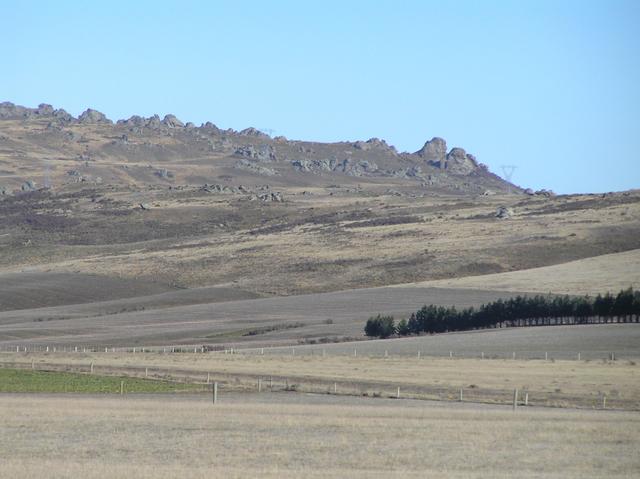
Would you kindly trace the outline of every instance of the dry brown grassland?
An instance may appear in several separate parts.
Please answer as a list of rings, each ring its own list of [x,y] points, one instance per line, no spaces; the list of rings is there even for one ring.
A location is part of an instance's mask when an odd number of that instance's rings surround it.
[[[440,389],[456,391],[460,388],[465,389],[465,400],[495,402],[507,401],[513,389],[519,389],[521,398],[526,391],[530,396],[532,404],[562,406],[600,407],[602,394],[608,397],[608,407],[640,410],[640,369],[636,362],[628,360],[612,361],[569,361],[417,358],[397,357],[299,356],[228,354],[183,354],[80,353],[47,355],[30,354],[24,355],[0,354],[1,361],[19,361],[28,366],[32,361],[38,367],[46,367],[48,363],[72,365],[86,369],[91,362],[97,370],[109,371],[109,367],[130,368],[130,375],[145,375],[145,366],[160,377],[173,372],[178,376],[182,370],[190,380],[204,382],[208,372],[224,381],[227,387],[256,391],[258,379],[262,379],[265,390],[269,377],[276,377],[280,388],[284,381],[300,390],[324,391],[310,386],[339,382],[341,392],[387,396],[400,387],[406,397],[431,397],[428,392]],[[444,395],[445,399],[457,399]]]
[[[640,414],[602,411],[544,410],[513,411],[495,408],[439,407],[402,401],[354,399],[332,404],[292,403],[275,394],[261,402],[236,397],[213,407],[206,398],[198,399],[156,397],[124,398],[0,396],[0,444],[2,477],[98,478],[107,477],[130,477],[153,478],[170,476],[242,478],[247,477],[305,477],[386,478],[391,477],[494,478],[623,478],[636,477],[640,471],[639,447]]]

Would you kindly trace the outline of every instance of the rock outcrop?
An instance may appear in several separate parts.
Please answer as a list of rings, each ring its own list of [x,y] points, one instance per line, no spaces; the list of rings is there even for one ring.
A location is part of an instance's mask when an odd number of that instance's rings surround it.
[[[478,166],[476,159],[473,155],[467,154],[464,149],[455,147],[451,149],[451,150],[446,156],[446,164],[445,169],[453,173],[460,174],[468,174],[475,170]]]
[[[330,159],[303,159],[290,161],[295,170],[302,172],[318,173],[327,172],[336,172],[343,173],[350,176],[364,176],[373,174],[379,172],[378,165],[372,161],[364,160],[355,160],[347,158],[340,161],[334,158]]]
[[[36,184],[35,182],[31,180],[26,180],[21,186],[21,190],[25,192],[35,191],[36,189]]]
[[[276,161],[277,159],[276,151],[274,147],[270,145],[261,145],[257,147],[250,145],[239,146],[235,151],[235,155],[260,161]]]
[[[247,128],[238,132],[232,129],[222,130],[209,121],[197,127],[192,123],[184,123],[174,115],[144,117],[136,115],[117,121],[117,127],[109,127],[112,123],[104,114],[89,108],[76,119],[65,111],[44,103],[35,108],[27,108],[8,102],[0,103],[0,119],[23,121],[31,119],[37,122],[38,139],[50,140],[53,145],[62,140],[65,148],[73,151],[83,161],[90,161],[83,155],[119,155],[122,159],[136,162],[156,160],[160,162],[185,158],[196,158],[200,161],[210,155],[218,164],[264,176],[282,175],[294,171],[305,174],[338,174],[356,177],[380,177],[406,179],[410,186],[432,186],[444,190],[467,191],[480,194],[488,188],[496,192],[513,191],[513,187],[506,184],[462,148],[447,148],[446,140],[435,136],[414,153],[399,153],[383,139],[371,138],[365,141],[326,143],[303,141],[290,141],[282,135],[274,138],[255,128]],[[172,174],[158,163],[153,171],[156,177],[165,180]],[[101,125],[93,128],[104,143],[89,141],[94,136],[78,125]],[[542,191],[537,195],[552,196],[552,192]]]
[[[184,123],[179,120],[176,116],[171,114],[167,114],[162,121],[162,124],[170,128],[180,128],[184,127]]]
[[[445,139],[435,137],[431,140],[426,142],[423,148],[414,153],[430,165],[450,172],[456,174],[466,175],[472,172],[479,167],[477,160],[473,155],[467,154],[464,149],[456,147],[452,148],[447,154],[447,147]]]
[[[255,128],[251,127],[245,129],[240,131],[238,134],[242,136],[248,136],[260,138],[269,138],[271,137],[267,134]]]
[[[512,217],[514,213],[514,211],[510,208],[505,206],[501,206],[496,209],[495,217],[501,219],[507,219]]]
[[[424,161],[434,166],[445,169],[445,164],[447,152],[447,148],[446,141],[439,137],[435,137],[425,143],[423,147],[414,154],[424,159]]]
[[[112,122],[102,113],[96,110],[90,108],[86,110],[79,116],[77,121],[82,124],[87,124],[106,123],[111,124]]]

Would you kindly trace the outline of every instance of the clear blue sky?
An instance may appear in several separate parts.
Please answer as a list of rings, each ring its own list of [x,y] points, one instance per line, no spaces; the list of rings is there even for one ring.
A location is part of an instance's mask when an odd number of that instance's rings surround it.
[[[431,136],[443,136],[450,146],[463,146],[498,173],[502,164],[518,165],[513,181],[524,186],[551,188],[559,192],[596,192],[640,187],[640,0],[565,1],[317,1],[220,2],[206,1],[75,1],[1,1],[0,2],[0,99],[32,107],[43,101],[77,114],[89,106],[100,110],[113,119],[129,116],[174,113],[182,120],[200,123],[209,120],[221,127],[243,128],[249,126],[272,129],[290,138],[329,141],[383,138],[401,150],[416,151]]]

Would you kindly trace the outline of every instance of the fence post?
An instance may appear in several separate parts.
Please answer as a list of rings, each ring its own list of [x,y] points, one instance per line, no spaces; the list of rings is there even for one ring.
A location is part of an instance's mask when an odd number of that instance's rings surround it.
[[[606,394],[603,393],[602,400],[602,409],[606,409],[606,401],[607,397]]]
[[[397,391],[396,398],[399,399],[400,399],[400,387],[397,387]]]
[[[272,393],[273,389],[273,379],[271,375],[269,380],[270,384],[270,390]]]
[[[579,362],[581,359],[581,354],[582,353],[578,352],[578,355],[577,358]]]
[[[452,358],[453,356],[452,351],[448,352],[450,353],[449,356],[449,358]]]
[[[94,368],[94,364],[95,363],[91,362],[90,367],[90,374],[93,374]]]
[[[513,352],[512,357],[513,361],[514,360],[516,359],[516,354],[517,353]]]
[[[528,392],[526,392],[524,398],[524,405],[527,406],[528,406],[528,396],[529,396]]]
[[[260,393],[262,388],[262,384],[261,379],[260,377],[258,380],[258,392]]]
[[[513,410],[514,412],[517,408],[518,394],[518,389],[514,389],[513,402]]]
[[[35,367],[34,360],[32,360],[31,364],[31,368],[32,370],[36,368]]]
[[[549,360],[548,359],[548,354],[549,353],[545,352],[545,361]]]
[[[261,355],[264,355],[264,348],[261,348]]]
[[[209,384],[210,382],[210,372],[207,372],[207,379],[206,383]]]
[[[418,351],[417,356],[418,359],[422,358],[421,357],[421,351]]]
[[[120,387],[120,394],[123,395],[124,393],[124,382],[125,381],[121,380]]]
[[[481,359],[484,359],[484,352],[481,352]]]
[[[459,393],[459,401],[462,402],[463,400],[463,388],[460,388]]]
[[[354,357],[357,357],[357,351],[358,350],[354,349],[354,355],[353,353]]]
[[[337,394],[337,384],[338,383],[334,382],[334,394]]]
[[[213,383],[212,392],[212,403],[215,405],[217,403],[217,399],[218,383],[216,382]]]
[[[149,377],[148,376],[148,367],[145,367],[145,378]]]

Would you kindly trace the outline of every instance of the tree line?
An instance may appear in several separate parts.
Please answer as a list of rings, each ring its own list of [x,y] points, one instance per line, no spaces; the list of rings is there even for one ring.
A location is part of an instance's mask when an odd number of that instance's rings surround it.
[[[378,315],[368,319],[364,329],[366,335],[370,337],[386,338],[396,334],[400,336],[495,328],[571,324],[594,324],[616,322],[639,322],[640,314],[640,292],[630,288],[621,291],[616,295],[607,294],[599,295],[594,298],[587,296],[518,296],[505,300],[499,299],[476,308],[458,309],[454,306],[448,307],[426,305],[406,319],[402,319],[396,324],[393,316]]]

